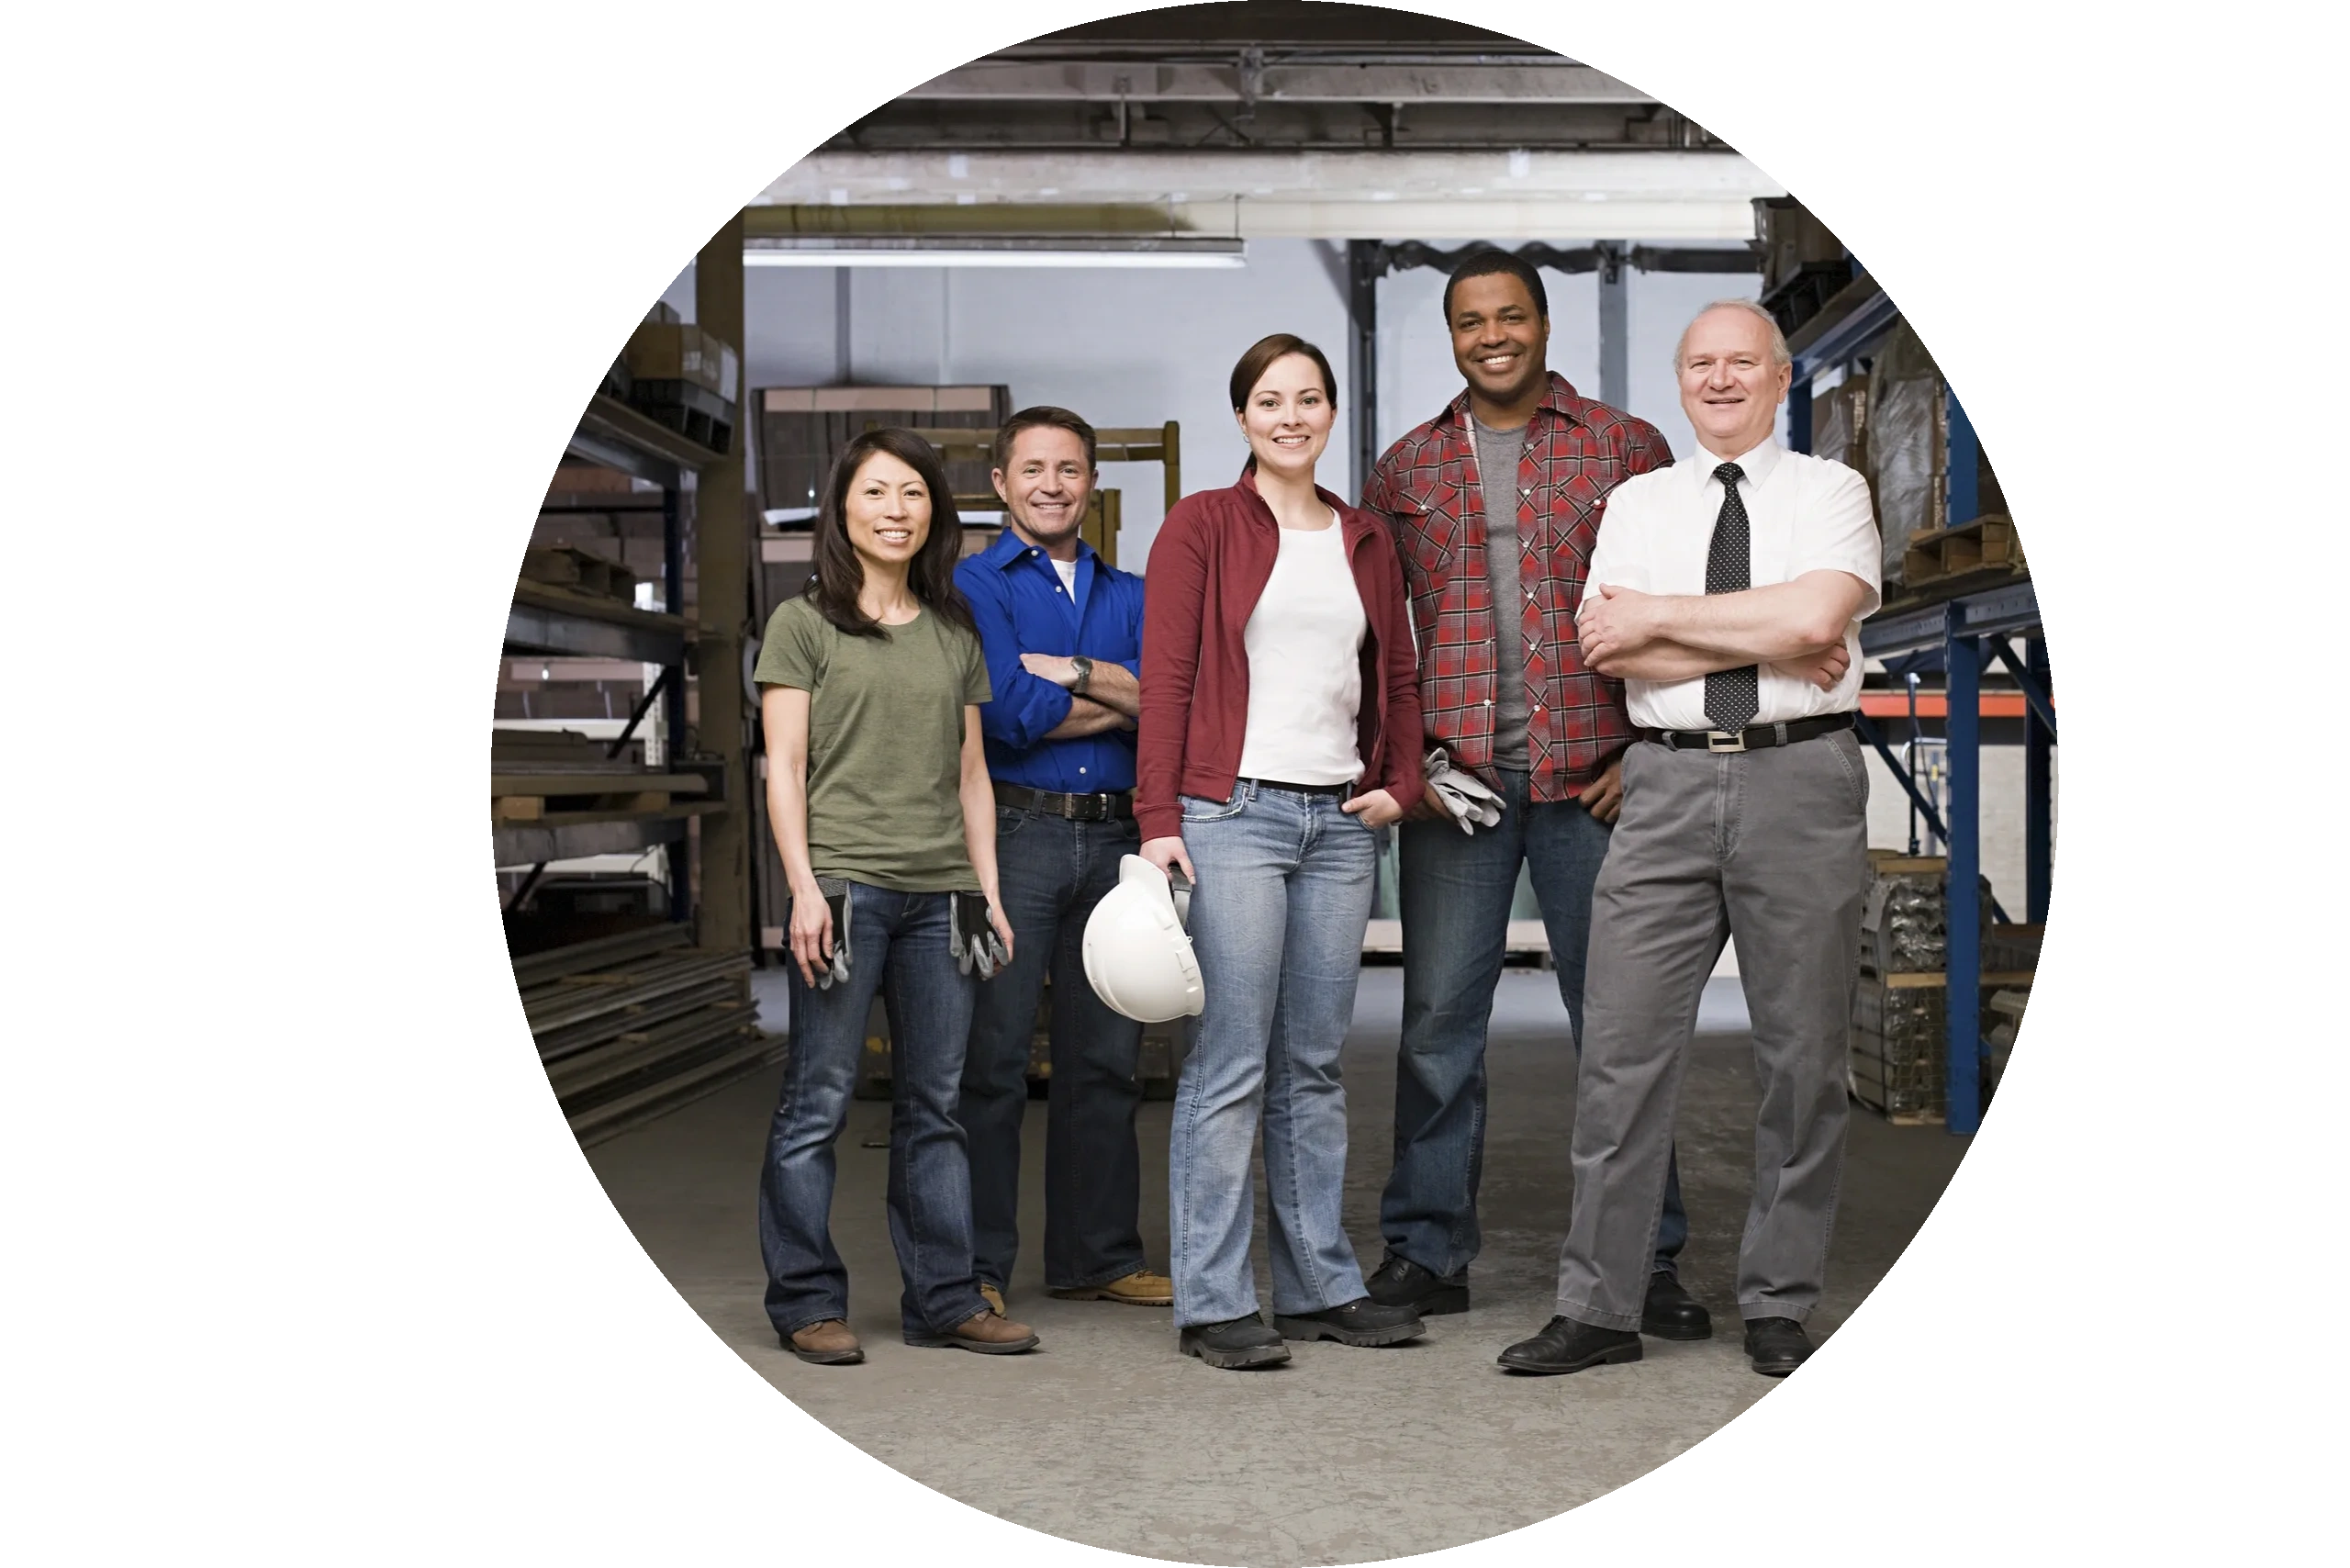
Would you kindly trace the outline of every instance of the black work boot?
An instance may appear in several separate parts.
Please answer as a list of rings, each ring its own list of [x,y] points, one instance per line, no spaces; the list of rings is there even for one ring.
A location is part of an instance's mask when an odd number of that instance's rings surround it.
[[[1348,1346],[1371,1347],[1391,1345],[1419,1338],[1426,1330],[1417,1314],[1408,1306],[1381,1305],[1367,1296],[1342,1305],[1303,1315],[1275,1315],[1274,1327],[1284,1338],[1305,1341],[1331,1339]]]
[[[1380,1305],[1409,1307],[1423,1316],[1466,1313],[1471,1306],[1465,1270],[1452,1276],[1440,1276],[1402,1256],[1391,1253],[1365,1283],[1371,1300]]]
[[[1237,1369],[1279,1365],[1291,1360],[1291,1353],[1281,1334],[1265,1325],[1259,1316],[1255,1315],[1222,1323],[1187,1327],[1181,1331],[1179,1348],[1183,1354],[1196,1356],[1214,1368]]]

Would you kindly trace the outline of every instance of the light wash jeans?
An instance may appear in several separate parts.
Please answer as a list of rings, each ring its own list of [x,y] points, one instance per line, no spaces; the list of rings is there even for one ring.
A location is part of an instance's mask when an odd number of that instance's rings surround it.
[[[1366,1294],[1357,1258],[1340,1222],[1348,1128],[1338,1055],[1351,1021],[1382,834],[1340,811],[1338,797],[1283,790],[1244,779],[1223,803],[1183,797],[1182,838],[1197,875],[1187,924],[1205,987],[1204,1007],[1179,1083],[1170,1145],[1171,1261],[1177,1327],[1231,1321],[1259,1311],[1249,1253],[1256,1204],[1249,1159],[1261,1105],[1274,1312],[1298,1316],[1341,1305]]]

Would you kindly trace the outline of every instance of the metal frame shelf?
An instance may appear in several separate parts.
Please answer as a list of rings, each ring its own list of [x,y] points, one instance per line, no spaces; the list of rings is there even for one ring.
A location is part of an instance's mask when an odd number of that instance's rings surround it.
[[[566,454],[657,485],[663,526],[663,612],[649,611],[524,580],[515,586],[503,645],[504,654],[620,658],[659,666],[663,670],[632,716],[621,739],[627,740],[659,700],[673,767],[686,732],[684,666],[689,645],[689,623],[677,610],[684,579],[679,498],[688,476],[722,461],[724,455],[693,442],[621,401],[599,393],[592,398],[566,444]],[[493,828],[493,854],[497,869],[527,868],[528,874],[508,905],[512,909],[530,894],[549,862],[601,854],[628,853],[685,842],[690,819],[725,810],[723,801],[697,801],[646,812],[578,813],[566,820],[498,824]],[[670,918],[682,922],[691,918],[690,879],[681,856],[671,855],[668,871]]]
[[[1945,1126],[1953,1136],[1973,1134],[1981,1121],[1980,792],[1981,675],[1995,661],[2006,667],[2024,694],[2026,922],[2045,922],[2053,855],[2053,757],[2057,730],[2036,592],[2029,577],[1930,604],[1903,606],[1863,623],[1863,655],[1880,658],[1939,648],[1947,672],[1945,740],[1949,776],[1947,822],[1931,805],[1874,719],[1857,715],[1858,732],[1874,749],[1947,850],[1945,1011],[1948,1030]],[[1811,448],[1811,380],[1827,370],[1849,365],[1874,349],[1902,319],[1890,297],[1863,274],[1790,341],[1796,369],[1788,398],[1789,439],[1797,451]],[[1948,516],[1969,521],[1979,514],[1976,436],[1955,394],[1948,398]],[[2009,646],[2017,636],[2025,642],[2020,660]]]

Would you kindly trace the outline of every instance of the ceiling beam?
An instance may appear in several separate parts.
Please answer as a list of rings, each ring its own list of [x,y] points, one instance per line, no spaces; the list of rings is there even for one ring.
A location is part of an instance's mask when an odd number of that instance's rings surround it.
[[[1205,102],[1564,105],[1652,103],[1655,99],[1589,66],[1559,62],[1300,64],[1079,62],[987,60],[962,66],[906,93],[904,99],[961,101]]]

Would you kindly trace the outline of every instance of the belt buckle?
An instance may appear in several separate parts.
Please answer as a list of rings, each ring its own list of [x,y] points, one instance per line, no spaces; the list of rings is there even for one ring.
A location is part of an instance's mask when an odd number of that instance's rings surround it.
[[[1707,732],[1707,749],[1711,754],[1729,754],[1741,753],[1749,749],[1744,740],[1742,732],[1727,732],[1714,730]]]

